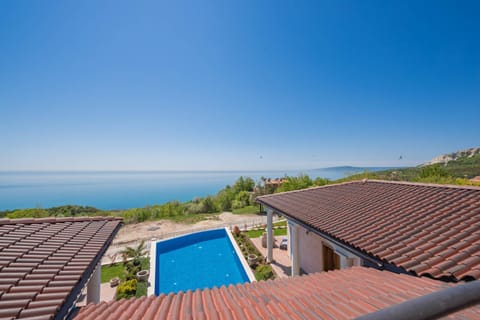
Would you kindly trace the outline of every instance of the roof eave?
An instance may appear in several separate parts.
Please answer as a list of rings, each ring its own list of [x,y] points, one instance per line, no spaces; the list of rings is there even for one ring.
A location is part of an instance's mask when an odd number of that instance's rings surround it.
[[[54,319],[59,320],[71,318],[75,309],[75,305],[80,295],[82,290],[88,282],[92,273],[94,272],[96,267],[100,263],[103,256],[112,242],[119,230],[122,226],[124,222],[119,222],[109,237],[96,256],[87,268],[83,275],[89,275],[89,277],[82,276],[80,280],[67,297],[57,313],[56,314]]]

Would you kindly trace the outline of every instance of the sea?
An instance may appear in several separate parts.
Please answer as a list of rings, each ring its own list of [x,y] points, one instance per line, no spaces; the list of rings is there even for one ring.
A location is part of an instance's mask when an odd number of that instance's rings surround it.
[[[17,172],[0,172],[0,211],[7,210],[30,208],[46,208],[65,205],[78,205],[91,206],[106,210],[118,210],[165,203],[169,201],[176,200],[183,202],[199,197],[216,194],[219,190],[228,185],[232,185],[240,176],[253,178],[257,182],[261,177],[272,178],[279,178],[289,175],[307,174],[312,178],[322,177],[334,180],[359,172],[390,169],[386,167],[332,167],[319,169],[305,170],[271,171],[127,171],[89,172],[85,171],[65,172]]]

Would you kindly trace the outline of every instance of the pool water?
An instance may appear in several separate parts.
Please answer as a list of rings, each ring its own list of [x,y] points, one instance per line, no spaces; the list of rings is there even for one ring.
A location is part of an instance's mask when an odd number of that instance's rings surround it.
[[[249,277],[238,257],[227,233],[227,229],[217,229],[192,234],[167,240],[157,242],[156,247],[155,294],[175,292],[216,287],[225,285],[249,282]]]

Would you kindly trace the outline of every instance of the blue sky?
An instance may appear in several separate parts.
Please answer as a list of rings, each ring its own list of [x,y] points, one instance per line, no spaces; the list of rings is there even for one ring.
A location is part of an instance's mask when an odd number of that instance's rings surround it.
[[[380,166],[415,165],[443,153],[480,145],[480,2],[474,1],[340,1],[293,1],[1,1],[0,9],[0,170],[154,170],[303,169],[339,165]]]

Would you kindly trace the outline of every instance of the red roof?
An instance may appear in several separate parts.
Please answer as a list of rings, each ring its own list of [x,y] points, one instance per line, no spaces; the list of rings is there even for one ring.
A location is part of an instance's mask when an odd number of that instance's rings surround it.
[[[91,304],[81,309],[74,319],[79,320],[167,319],[317,319],[350,319],[376,311],[405,301],[450,287],[450,284],[425,278],[420,278],[362,267],[355,267],[348,269],[314,274],[305,276],[279,279],[272,281],[263,281],[234,286],[183,292],[172,294],[132,299]],[[480,306],[476,305],[449,315],[452,319],[480,319]]]
[[[282,184],[288,181],[287,179],[270,179],[272,180],[267,180],[265,184],[268,185],[277,185],[277,186]]]
[[[35,319],[48,319],[65,317],[74,305],[83,287],[119,228],[122,219],[97,217],[79,218],[13,219],[0,219],[0,318],[4,319],[36,317]]]
[[[258,197],[256,201],[299,222],[321,234],[329,236],[357,250],[418,275],[425,275],[445,280],[480,279],[480,188],[367,180],[351,182]]]

